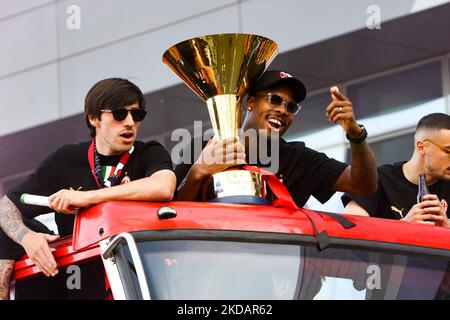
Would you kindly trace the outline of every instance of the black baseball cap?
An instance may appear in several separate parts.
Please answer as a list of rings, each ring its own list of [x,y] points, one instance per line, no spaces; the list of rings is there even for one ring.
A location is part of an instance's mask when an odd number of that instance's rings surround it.
[[[276,85],[281,85],[286,86],[290,88],[294,94],[294,99],[296,103],[299,103],[305,99],[307,91],[305,85],[298,79],[286,72],[277,70],[271,70],[263,73],[261,77],[255,82],[250,84],[249,95],[255,95],[258,91],[267,89]]]

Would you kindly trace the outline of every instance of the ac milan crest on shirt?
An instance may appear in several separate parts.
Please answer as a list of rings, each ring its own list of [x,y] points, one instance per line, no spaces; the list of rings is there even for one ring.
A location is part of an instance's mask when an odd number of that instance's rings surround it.
[[[131,181],[130,177],[126,174],[124,178],[122,180],[120,184],[124,184],[132,182]]]
[[[448,208],[448,204],[446,200],[444,198],[443,200],[442,198],[441,203],[444,209],[445,214],[446,213]]]

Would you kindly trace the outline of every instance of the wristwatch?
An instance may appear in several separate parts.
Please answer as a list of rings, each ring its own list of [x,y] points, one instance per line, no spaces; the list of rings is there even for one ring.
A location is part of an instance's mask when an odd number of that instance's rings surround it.
[[[357,137],[352,137],[347,134],[346,135],[347,140],[354,144],[358,144],[362,142],[366,139],[368,134],[366,129],[365,128],[362,124],[358,124],[359,126],[362,130],[361,134]]]

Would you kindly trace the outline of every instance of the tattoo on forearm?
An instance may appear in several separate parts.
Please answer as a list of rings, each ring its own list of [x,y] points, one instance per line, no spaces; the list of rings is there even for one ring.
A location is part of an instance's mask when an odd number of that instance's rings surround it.
[[[9,299],[9,291],[10,279],[13,269],[14,264],[14,260],[0,260],[0,300],[5,300]]]
[[[20,243],[25,235],[31,230],[25,226],[22,219],[22,216],[19,210],[11,200],[10,201],[5,195],[0,201],[0,226],[7,235],[16,242]]]

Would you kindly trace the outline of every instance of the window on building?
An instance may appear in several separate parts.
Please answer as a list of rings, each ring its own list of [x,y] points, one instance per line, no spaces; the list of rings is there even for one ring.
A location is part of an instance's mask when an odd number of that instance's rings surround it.
[[[375,142],[369,144],[374,153],[376,158],[377,166],[385,164],[391,164],[396,162],[409,160],[414,150],[414,133],[407,134]],[[351,156],[351,152],[349,148],[347,151],[347,162],[350,162]]]
[[[355,114],[358,119],[406,108],[412,107],[443,96],[442,89],[441,62],[436,61],[410,69],[387,75],[348,86],[347,89],[348,96],[352,101],[354,106]]]

